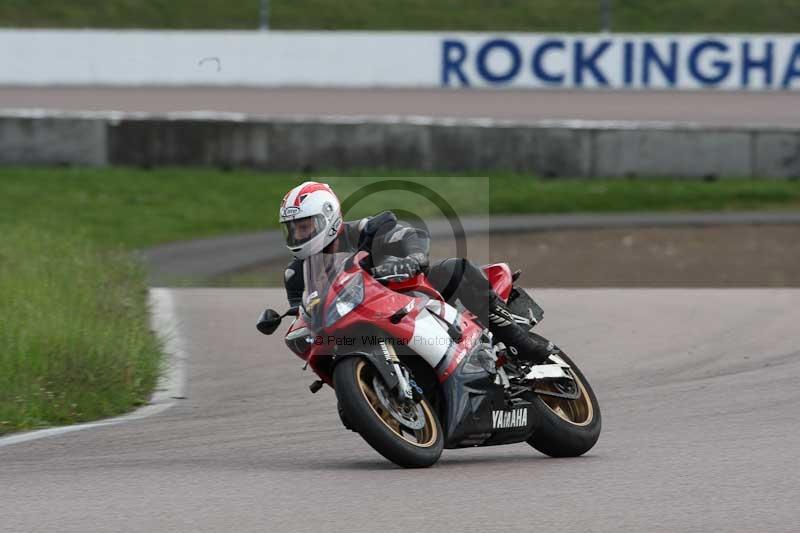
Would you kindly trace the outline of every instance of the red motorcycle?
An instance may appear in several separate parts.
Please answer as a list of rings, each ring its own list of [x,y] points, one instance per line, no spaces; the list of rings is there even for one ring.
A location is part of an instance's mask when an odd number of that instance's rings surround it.
[[[260,332],[271,335],[286,315],[298,316],[286,333],[285,342],[320,378],[309,387],[315,393],[326,384],[335,389],[340,417],[345,427],[359,433],[377,452],[402,467],[431,467],[439,458],[443,449],[508,444],[525,441],[541,452],[554,457],[579,456],[594,446],[601,431],[601,414],[594,392],[581,371],[560,349],[544,364],[534,365],[515,359],[502,343],[493,343],[491,334],[469,311],[448,305],[422,274],[409,279],[400,277],[375,279],[364,265],[369,255],[361,250],[356,253],[318,254],[307,259],[304,266],[306,292],[301,307],[280,315],[270,308],[263,313],[257,325]],[[516,321],[530,330],[543,318],[543,311],[523,289],[514,285],[519,273],[512,274],[507,264],[500,263],[482,267],[496,292],[508,303]]]

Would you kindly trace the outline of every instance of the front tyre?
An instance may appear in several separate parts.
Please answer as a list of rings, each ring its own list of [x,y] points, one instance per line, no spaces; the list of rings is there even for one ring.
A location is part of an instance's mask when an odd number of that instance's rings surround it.
[[[443,434],[438,419],[425,397],[417,404],[410,402],[401,404],[386,387],[381,378],[370,363],[362,357],[350,356],[336,365],[333,377],[335,392],[342,412],[349,424],[379,453],[397,465],[408,468],[429,467],[438,461],[443,449]]]
[[[569,357],[562,353],[557,355],[570,365],[580,394],[578,398],[573,400],[540,394],[535,395],[533,402],[539,413],[540,425],[527,442],[540,452],[553,457],[573,457],[582,455],[592,448],[599,438],[601,427],[601,413],[595,394],[582,372]]]

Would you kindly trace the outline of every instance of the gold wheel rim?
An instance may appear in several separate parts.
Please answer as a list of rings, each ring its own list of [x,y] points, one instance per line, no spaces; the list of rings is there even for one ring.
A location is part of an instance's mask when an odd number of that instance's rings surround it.
[[[569,423],[576,426],[586,426],[592,422],[594,417],[594,412],[591,399],[581,379],[572,371],[573,377],[579,389],[580,393],[578,398],[574,400],[541,394],[539,397],[551,411],[564,420]],[[543,383],[540,389],[557,391],[550,383]]]
[[[431,447],[436,442],[438,435],[438,429],[427,401],[423,398],[420,403],[425,419],[425,426],[419,430],[415,430],[402,426],[391,414],[378,397],[372,386],[372,381],[368,371],[369,365],[361,358],[356,367],[356,381],[363,396],[378,419],[397,436],[412,445],[423,448]]]

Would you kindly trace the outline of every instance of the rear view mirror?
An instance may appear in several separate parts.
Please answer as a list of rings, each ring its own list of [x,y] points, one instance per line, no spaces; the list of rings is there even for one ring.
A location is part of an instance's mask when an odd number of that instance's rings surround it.
[[[271,335],[277,328],[280,325],[282,318],[277,312],[271,309],[266,309],[262,314],[257,323],[257,328],[263,335]]]

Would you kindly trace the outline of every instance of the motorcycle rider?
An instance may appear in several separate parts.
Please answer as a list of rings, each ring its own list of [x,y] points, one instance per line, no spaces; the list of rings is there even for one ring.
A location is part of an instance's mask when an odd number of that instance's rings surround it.
[[[529,336],[524,328],[515,322],[508,307],[495,292],[481,269],[466,259],[451,258],[429,266],[430,239],[427,232],[399,221],[390,210],[358,221],[343,222],[340,203],[334,192],[327,184],[309,181],[291,189],[284,197],[280,205],[280,222],[286,238],[287,247],[294,257],[285,271],[284,281],[290,306],[295,307],[301,305],[304,288],[303,260],[317,253],[354,252],[358,250],[369,250],[372,264],[370,271],[375,278],[390,276],[412,276],[424,272],[432,286],[451,304],[458,300],[468,310],[475,314],[492,333],[495,339],[506,345],[511,353],[523,360],[537,364],[543,362],[555,349],[552,344],[539,343]]]

